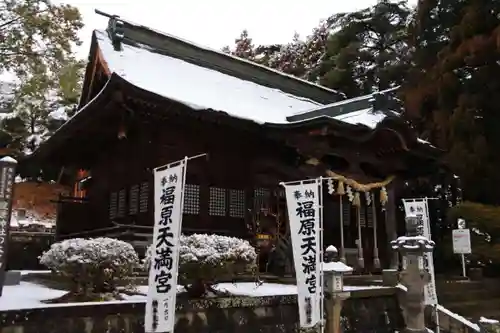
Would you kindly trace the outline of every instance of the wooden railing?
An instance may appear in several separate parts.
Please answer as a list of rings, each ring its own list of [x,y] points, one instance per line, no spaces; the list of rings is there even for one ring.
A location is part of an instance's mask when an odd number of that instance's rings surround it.
[[[480,328],[478,324],[476,324],[457,314],[451,311],[440,305],[435,308],[429,307],[426,311],[426,326],[434,332],[447,333],[476,333],[480,332]]]

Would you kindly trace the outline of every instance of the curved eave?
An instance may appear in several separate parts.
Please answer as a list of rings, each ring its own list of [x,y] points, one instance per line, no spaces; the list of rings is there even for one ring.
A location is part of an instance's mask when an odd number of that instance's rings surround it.
[[[118,82],[116,74],[111,76],[105,85],[97,95],[84,106],[80,109],[65,123],[46,141],[41,144],[29,157],[30,160],[34,160],[41,161],[49,157],[52,152],[63,145],[64,141],[72,137],[77,130],[85,126],[86,123],[94,117],[99,115],[99,111],[102,111],[101,107],[112,99],[112,94]]]
[[[398,117],[393,116],[389,116],[377,124],[374,128],[361,124],[353,124],[347,123],[329,116],[321,116],[301,121],[286,123],[265,123],[263,126],[272,130],[285,131],[301,129],[316,129],[326,127],[329,131],[338,132],[342,135],[356,142],[367,142],[373,139],[379,134],[383,132],[390,132],[398,138],[402,149],[410,152],[416,155],[432,159],[439,159],[444,152],[428,143],[420,141],[408,124]]]
[[[173,100],[141,88],[128,81],[114,72],[109,78],[106,84],[96,96],[84,106],[32,154],[29,159],[45,160],[52,153],[63,145],[66,140],[74,136],[77,131],[84,128],[90,121],[95,121],[107,109],[102,106],[113,100],[115,90],[133,92],[132,94],[123,94],[127,96],[132,95],[137,98],[156,104],[161,105],[167,101],[177,103],[186,107],[180,112],[169,108],[170,112],[178,112],[185,116],[199,118],[209,121],[214,121],[264,134],[271,134],[276,131],[294,131],[298,129],[316,129],[326,127],[356,142],[367,142],[383,131],[390,131],[397,135],[401,142],[401,147],[413,154],[428,159],[438,159],[444,152],[426,143],[420,142],[406,123],[397,117],[387,117],[374,128],[359,124],[351,124],[326,116],[322,116],[298,122],[284,123],[271,123],[259,124],[251,120],[234,117],[225,112],[210,109],[202,110],[194,110],[187,104],[180,101]],[[168,112],[164,108],[161,112]]]
[[[136,98],[148,102],[148,104],[159,105],[165,105],[166,102],[173,103],[183,106],[181,109],[171,108],[162,109],[161,112],[165,113],[169,112],[173,114],[180,114],[187,117],[200,119],[227,124],[227,125],[254,131],[260,131],[263,129],[262,125],[251,120],[233,116],[224,111],[216,110],[208,108],[206,109],[194,108],[189,103],[163,96],[140,87],[132,83],[125,78],[113,73],[115,83],[124,91],[131,92],[123,95],[125,98],[130,97]]]

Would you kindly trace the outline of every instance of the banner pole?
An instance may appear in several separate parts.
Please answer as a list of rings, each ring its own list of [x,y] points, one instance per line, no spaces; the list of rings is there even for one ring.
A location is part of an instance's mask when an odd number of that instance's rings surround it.
[[[179,160],[172,162],[153,168],[153,172],[159,171],[170,168],[171,167],[184,161],[187,162],[187,161],[199,158],[204,157],[208,160],[209,156],[208,153],[203,153],[194,156],[188,157],[187,156],[180,160]]]
[[[324,302],[324,271],[323,267],[324,257],[324,241],[323,234],[324,236],[323,222],[324,224],[323,215],[323,178],[319,176],[319,190],[318,188],[319,194],[319,210],[320,214],[319,219],[319,232],[320,254],[320,314],[321,318],[320,323],[320,332],[324,333],[325,329],[325,325]]]
[[[461,256],[462,270],[463,277],[467,277],[466,270],[465,256],[462,252]]]

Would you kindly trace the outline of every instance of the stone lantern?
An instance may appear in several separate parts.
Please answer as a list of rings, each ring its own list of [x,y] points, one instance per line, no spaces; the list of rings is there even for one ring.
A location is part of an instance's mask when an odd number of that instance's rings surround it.
[[[322,269],[324,276],[326,296],[327,320],[327,332],[332,333],[340,332],[340,318],[343,302],[346,299],[350,296],[350,292],[346,292],[344,289],[344,278],[345,274],[350,274],[353,270],[353,268],[349,266],[338,260],[338,251],[332,244],[326,248],[324,261],[322,264]]]
[[[400,252],[403,262],[403,268],[400,276],[402,284],[407,288],[402,304],[406,325],[407,332],[426,332],[424,311],[425,309],[424,288],[430,281],[430,274],[425,270],[424,263],[424,257],[425,253],[433,252],[434,242],[421,235],[422,222],[418,216],[407,216],[405,220],[407,229],[408,236],[403,236],[391,242],[392,249]]]

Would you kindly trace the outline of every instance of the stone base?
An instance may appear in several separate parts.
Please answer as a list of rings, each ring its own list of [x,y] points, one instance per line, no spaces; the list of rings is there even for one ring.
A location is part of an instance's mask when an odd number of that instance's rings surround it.
[[[396,286],[399,282],[399,274],[398,270],[394,269],[385,269],[383,270],[382,271],[382,281],[384,286]]]
[[[483,269],[474,267],[475,268],[469,268],[469,276],[470,280],[475,281],[479,281],[483,279]]]
[[[6,273],[5,271],[5,276],[4,285],[7,286],[15,285],[19,285],[21,280],[21,272],[17,271],[7,271]]]
[[[416,329],[406,328],[401,332],[406,333],[428,333],[433,331],[429,331],[427,328],[421,329]]]

